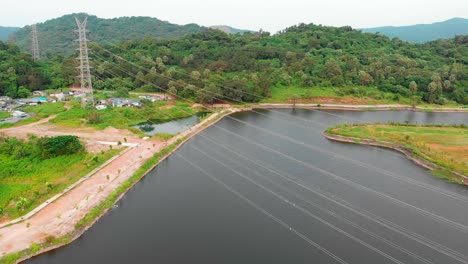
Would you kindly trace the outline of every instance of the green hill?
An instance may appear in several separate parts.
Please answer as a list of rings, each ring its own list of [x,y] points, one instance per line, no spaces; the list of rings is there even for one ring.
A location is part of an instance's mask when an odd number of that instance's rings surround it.
[[[181,25],[173,24],[150,17],[125,17],[110,19],[104,19],[91,15],[81,13],[67,15],[41,23],[37,23],[41,53],[44,55],[56,54],[69,55],[75,52],[76,44],[74,41],[77,37],[74,31],[76,29],[75,16],[82,19],[88,16],[88,21],[89,39],[98,42],[116,42],[125,40],[140,39],[147,37],[167,38],[180,37],[188,34],[200,32],[204,28],[195,24]],[[27,51],[29,46],[30,30],[30,26],[26,26],[14,34],[15,42],[23,51]]]
[[[30,92],[36,90],[45,88],[50,82],[48,77],[39,64],[33,61],[31,55],[25,53],[21,53],[17,46],[0,41],[0,96],[6,95],[14,98],[30,96]]]
[[[217,30],[210,30],[176,39],[147,39],[143,41],[131,41],[119,44],[120,48],[106,47],[121,56],[152,71],[146,72],[131,65],[118,60],[105,51],[100,51],[99,47],[92,47],[96,54],[95,66],[100,79],[111,78],[105,82],[96,82],[96,88],[121,87],[123,82],[121,78],[114,78],[112,74],[124,77],[135,76],[134,87],[126,85],[130,89],[156,89],[146,83],[156,84],[164,89],[170,89],[180,95],[191,98],[198,96],[204,100],[208,98],[200,88],[216,92],[235,99],[245,101],[257,101],[258,97],[250,95],[273,96],[283,94],[290,99],[295,92],[305,100],[325,86],[336,92],[337,96],[352,96],[399,101],[399,98],[410,98],[414,101],[445,104],[452,100],[466,105],[468,101],[468,36],[460,36],[453,39],[436,41],[424,44],[414,44],[376,34],[363,33],[350,27],[341,28],[302,24],[285,29],[278,34],[271,36],[267,33],[226,34]],[[159,76],[172,76],[174,82]],[[124,68],[125,72],[118,68]]]
[[[376,33],[378,32],[384,35],[391,37],[397,37],[401,39],[406,41],[418,43],[422,43],[438,39],[443,39],[452,38],[458,35],[468,35],[468,19],[462,18],[454,18],[449,20],[441,22],[430,24],[421,24],[417,25],[396,27],[390,26],[385,27],[367,28],[361,30],[364,32]]]
[[[0,26],[0,41],[7,41],[10,34],[11,34],[20,29],[16,27],[4,27]]]

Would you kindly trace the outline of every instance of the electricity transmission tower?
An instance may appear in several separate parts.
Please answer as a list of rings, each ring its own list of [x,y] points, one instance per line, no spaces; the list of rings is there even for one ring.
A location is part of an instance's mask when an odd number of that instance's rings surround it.
[[[82,22],[75,16],[76,23],[79,29],[74,31],[78,33],[79,37],[80,38],[76,40],[79,42],[79,46],[78,50],[79,52],[79,56],[78,60],[80,64],[78,68],[81,74],[77,77],[80,79],[81,84],[82,98],[81,96],[82,107],[85,108],[89,104],[94,105],[93,91],[92,82],[92,78],[89,61],[88,52],[87,42],[89,41],[86,36],[87,30],[86,31],[87,20],[87,16]]]
[[[35,23],[33,26],[32,24],[32,40],[31,45],[33,60],[38,61],[40,58],[39,45],[38,40],[37,27]]]

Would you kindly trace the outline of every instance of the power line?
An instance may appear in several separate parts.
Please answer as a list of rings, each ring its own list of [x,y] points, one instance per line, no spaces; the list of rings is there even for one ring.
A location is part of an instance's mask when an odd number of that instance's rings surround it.
[[[224,163],[195,146],[191,147],[196,150],[206,157],[216,162],[225,168],[226,168],[267,192],[271,194],[286,203],[292,206],[297,209],[303,213],[316,220],[335,231],[343,235],[373,251],[396,263],[404,264],[400,261],[380,250],[356,237],[341,229],[321,218],[313,214],[309,211],[299,205],[297,205],[288,200],[287,198],[260,184],[252,179],[246,175],[228,166]]]
[[[415,238],[414,237],[410,237],[414,239],[419,242],[422,243],[427,246],[437,250],[437,248],[445,248],[439,244],[428,239],[424,237],[422,237],[414,233],[412,234],[415,236],[419,236]],[[452,257],[457,258],[457,252],[451,251],[453,250],[447,248],[445,250],[450,251],[448,252],[440,252]],[[402,234],[408,233],[412,233],[408,230],[405,230],[403,227],[402,230],[404,230]],[[381,221],[386,221],[394,226],[396,225],[384,219],[379,220]],[[388,226],[383,222],[384,225],[390,228],[393,226]],[[213,125],[216,127],[220,129],[222,129],[216,125]],[[377,223],[383,224],[382,223],[377,220]],[[112,74],[112,76],[117,76],[114,74]],[[200,135],[203,136],[205,139],[205,135]],[[337,203],[339,204],[343,206],[343,204]],[[240,137],[242,136],[235,134]],[[455,253],[448,253],[450,252],[454,252]],[[167,114],[166,114],[166,115],[170,116]],[[374,219],[376,218],[371,218]]]
[[[78,77],[80,80],[82,96],[81,99],[82,107],[85,108],[89,103],[94,107],[94,102],[92,81],[92,77],[90,68],[88,52],[89,50],[87,44],[88,40],[86,36],[87,31],[86,29],[88,16],[81,22],[76,16],[75,18],[78,29],[74,31],[78,33],[79,39],[76,40],[79,42],[79,46],[78,50],[79,52],[79,56],[78,60],[80,64],[79,68],[80,74]]]
[[[234,89],[234,88],[218,84],[214,84],[217,86],[221,88],[227,89],[244,94],[246,94],[250,96],[253,96],[259,99],[268,99],[268,97],[259,95],[254,93],[251,93],[247,91]],[[310,108],[310,110],[315,111],[321,112],[337,117],[343,118],[352,121],[357,121],[365,123],[367,121],[356,118],[352,118],[339,115],[331,113],[324,111],[320,111],[316,109]],[[99,46],[99,48],[112,55],[118,56],[118,58],[125,60],[123,57],[121,57],[104,48],[104,47]],[[190,75],[186,73],[176,69],[172,69],[175,71],[180,74],[185,76],[190,77]],[[310,120],[304,119],[299,117],[291,116],[289,117],[295,119],[300,119],[304,121],[310,122]],[[108,42],[105,43],[109,45],[113,46],[122,50],[124,50],[115,44]],[[229,98],[223,95],[221,95],[221,96],[229,99],[235,101],[239,101],[235,99]],[[126,60],[128,63],[132,63],[130,62]],[[273,108],[272,111],[276,111]],[[245,102],[240,101],[241,102],[243,103]],[[209,92],[211,91],[206,91]]]
[[[307,147],[323,153],[330,156],[334,158],[339,158],[357,166],[369,169],[377,172],[391,177],[403,182],[412,184],[416,186],[424,188],[466,203],[468,203],[468,201],[465,197],[454,192],[446,191],[435,186],[430,185],[410,178],[401,176],[384,169],[376,167],[370,164],[350,158],[344,156],[340,154],[325,150],[319,147],[304,143],[291,138],[287,136],[276,133],[259,127],[246,122],[242,122],[238,119],[228,116],[227,118],[240,122],[275,136],[278,136],[284,139],[300,145],[303,145]],[[120,59],[125,61],[137,67],[146,71],[150,70],[135,64],[119,56],[114,54],[116,56]],[[176,94],[171,93],[167,91],[166,92],[176,97],[188,102],[195,103],[191,100],[182,97]],[[162,91],[166,91],[162,88],[143,79],[142,81],[153,86]],[[306,119],[302,119],[312,123],[318,123],[319,125],[326,126],[326,125],[319,122],[313,121]],[[136,75],[128,72],[124,70],[120,67],[123,72],[136,78]],[[259,112],[255,110],[251,110],[261,115],[268,116],[263,113]],[[162,76],[164,78],[174,80],[174,79],[168,77]],[[107,62],[106,60],[99,56],[101,60]],[[279,112],[285,116],[287,114]],[[320,113],[326,113],[325,111]],[[301,127],[305,127],[302,124]],[[309,126],[304,128],[310,128]],[[286,121],[290,122],[289,120]]]
[[[150,70],[135,63],[128,60],[101,47],[99,47],[103,50],[119,60],[124,61],[146,72],[150,72]],[[209,93],[217,97],[224,98],[231,101],[240,103],[244,103],[246,102],[224,95],[220,94],[204,89],[198,88],[204,92]],[[161,91],[169,93],[183,100],[194,102],[177,95],[169,92],[165,89],[161,87],[151,83],[144,81],[146,80],[140,80],[154,86]],[[156,72],[155,74],[159,76],[164,79],[171,81],[178,81],[175,79]],[[325,127],[329,127],[322,123],[312,120],[308,120],[309,123],[314,123]],[[121,71],[135,78],[136,78],[136,75],[124,70],[120,67]],[[288,115],[278,111],[274,111],[282,114],[280,115],[285,115],[289,118],[296,118],[296,117]],[[94,55],[99,57],[105,62],[109,62],[104,58],[94,53]],[[197,92],[197,90],[188,86],[185,88],[192,89],[192,91]],[[244,91],[236,90],[230,87],[226,87],[242,93]],[[259,112],[252,109],[252,111],[261,114],[266,115]],[[219,87],[225,87],[224,85]]]
[[[259,211],[268,216],[268,217],[282,226],[288,229],[311,245],[329,256],[338,262],[344,264],[348,263],[340,258],[338,256],[324,248],[301,233],[293,228],[283,221],[269,212],[262,208],[252,201],[220,180],[216,177],[205,170],[193,162],[189,160],[179,153],[174,154],[178,156],[184,160],[192,166],[229,191],[234,194]]]
[[[40,52],[39,47],[38,36],[37,25],[35,24],[34,23],[31,27],[31,48],[33,60],[36,61],[40,60]]]
[[[359,207],[355,206],[328,192],[312,186],[300,179],[288,173],[264,164],[253,156],[233,147],[229,147],[219,141],[199,133],[199,136],[225,149],[239,157],[260,167],[267,170],[273,174],[269,175],[276,175],[298,186],[305,190],[313,193],[342,207],[363,217],[385,227],[406,237],[422,244],[432,249],[462,262],[468,261],[468,258],[461,254],[446,247],[423,236],[417,234],[390,221],[381,218],[366,210]],[[424,262],[427,262],[415,254],[404,249],[401,250],[419,259]],[[346,222],[352,222],[343,217],[339,216],[335,213],[331,213]],[[222,152],[218,152],[218,155],[222,156]],[[309,201],[302,200],[309,204],[311,202]],[[327,209],[323,209],[327,212],[330,213]]]
[[[398,205],[405,208],[412,209],[416,212],[421,215],[432,219],[440,223],[443,223],[453,228],[463,232],[468,233],[468,227],[460,223],[451,220],[420,208],[383,193],[372,189],[331,172],[320,168],[311,164],[295,158],[276,150],[268,148],[273,152],[295,162],[297,162],[316,171],[320,172],[346,185],[353,187],[358,190],[365,191],[375,195],[394,204]],[[305,143],[297,141],[288,137],[283,135],[279,135],[273,132],[269,132],[277,135],[281,138],[302,146],[307,148],[312,146]],[[244,139],[254,145],[262,147],[263,145],[259,143],[249,139]],[[215,125],[215,127],[223,130],[233,135],[240,136],[232,132],[228,130]],[[255,125],[249,124],[249,126],[256,127]],[[230,118],[235,120],[235,118],[227,117]]]

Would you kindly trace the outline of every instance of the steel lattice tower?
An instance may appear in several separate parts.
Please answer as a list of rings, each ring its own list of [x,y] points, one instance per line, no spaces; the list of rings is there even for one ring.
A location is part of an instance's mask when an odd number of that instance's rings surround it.
[[[93,89],[92,82],[92,78],[89,61],[88,53],[88,49],[87,42],[89,41],[86,36],[87,31],[86,28],[87,22],[87,18],[85,18],[82,23],[77,17],[75,17],[76,23],[79,29],[74,31],[78,33],[79,37],[80,38],[76,40],[79,42],[79,49],[78,47],[79,55],[78,59],[80,66],[76,68],[78,68],[80,72],[79,78],[81,83],[81,90],[83,94],[82,97],[82,106],[84,109],[88,103],[94,106]]]
[[[38,38],[37,28],[36,24],[35,24],[31,26],[32,29],[31,34],[32,32],[31,38],[32,36],[31,44],[31,48],[33,59],[34,60],[36,61],[40,59],[39,45]]]

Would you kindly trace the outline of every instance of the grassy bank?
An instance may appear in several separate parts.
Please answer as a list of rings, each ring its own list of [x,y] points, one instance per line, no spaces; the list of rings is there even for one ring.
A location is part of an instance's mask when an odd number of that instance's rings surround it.
[[[363,139],[371,139],[390,142],[400,145],[409,149],[416,155],[422,158],[447,169],[459,172],[468,176],[468,128],[464,126],[445,126],[423,125],[389,124],[368,124],[366,125],[343,125],[338,127],[330,128],[327,132],[338,135]],[[443,176],[436,171],[436,176]]]
[[[26,214],[49,198],[62,191],[69,186],[118,153],[121,150],[110,150],[96,154],[92,154],[84,152],[77,153],[70,155],[62,155],[44,159],[36,157],[22,155],[21,153],[11,155],[3,153],[3,146],[0,150],[0,192],[0,220],[7,220],[16,218]]]
[[[115,108],[110,107],[104,110],[96,111],[97,110],[82,109],[79,103],[73,102],[70,110],[59,114],[55,118],[50,121],[55,124],[70,127],[90,126],[99,129],[104,129],[109,126],[120,129],[128,129],[138,124],[152,120],[157,120],[161,122],[170,121],[169,116],[176,118],[181,118],[190,116],[197,113],[189,104],[178,102],[171,104],[168,102],[147,103],[143,108],[131,108],[127,107]]]

